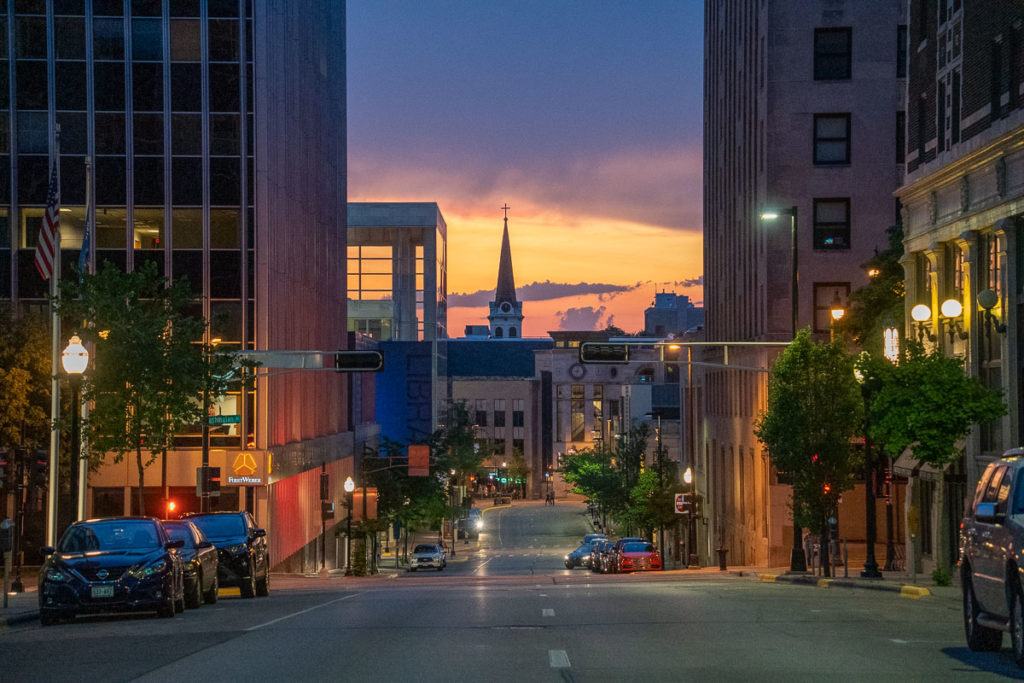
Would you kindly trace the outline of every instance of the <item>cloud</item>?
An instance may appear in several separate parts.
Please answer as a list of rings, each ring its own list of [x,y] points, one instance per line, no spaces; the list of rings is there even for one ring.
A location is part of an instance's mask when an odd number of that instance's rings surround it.
[[[686,287],[690,287],[703,286],[704,282],[704,275],[700,275],[695,277],[676,281],[675,280],[672,284],[676,286]]]
[[[628,291],[632,288],[628,285],[619,285],[607,283],[591,283],[587,282],[569,283],[562,283],[546,280],[542,282],[534,282],[517,288],[517,296],[522,301],[541,301],[588,294],[595,294],[602,296],[607,294]],[[466,293],[452,293],[448,295],[448,306],[484,306],[493,299],[495,289],[487,289]]]
[[[571,307],[564,311],[557,311],[559,330],[594,330],[608,326],[600,323],[606,312],[606,306],[596,308],[589,306],[583,307]]]

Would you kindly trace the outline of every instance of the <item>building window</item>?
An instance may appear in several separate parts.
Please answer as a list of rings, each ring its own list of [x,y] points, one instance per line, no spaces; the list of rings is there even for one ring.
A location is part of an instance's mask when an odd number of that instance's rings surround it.
[[[571,442],[576,443],[585,441],[585,418],[584,414],[585,406],[584,385],[580,384],[573,384],[571,387],[571,397],[570,408]]]
[[[905,78],[907,75],[908,49],[907,41],[908,41],[907,25],[899,25],[897,28],[897,47],[896,52],[897,68],[896,72],[897,78]]]
[[[904,111],[898,111],[896,114],[896,161],[899,165],[905,163],[906,151],[906,115]]]
[[[347,292],[349,300],[392,300],[392,246],[368,246],[348,246]]]
[[[852,29],[848,27],[842,28],[821,28],[815,29],[814,38],[814,80],[842,80],[851,78],[852,44]]]
[[[944,81],[940,79],[937,89],[938,94],[936,100],[936,114],[937,152],[945,151],[946,147],[946,139],[945,134],[946,130],[947,92],[946,85]]]
[[[833,321],[831,311],[837,300],[844,308],[848,307],[850,288],[850,283],[814,283],[814,331],[818,333],[829,333]]]
[[[946,272],[947,281],[946,292],[946,298],[953,298],[962,302],[964,293],[963,284],[964,259],[962,250],[957,244],[948,244],[946,248],[946,263],[947,267]]]
[[[513,439],[513,454],[524,455],[525,453],[525,441],[522,439]]]
[[[950,111],[950,140],[951,144],[955,144],[960,141],[961,133],[961,75],[959,70],[955,70],[952,75],[952,79]]]
[[[850,163],[850,150],[851,122],[850,114],[814,114],[814,164],[819,165],[838,165]]]
[[[592,398],[593,426],[593,440],[599,442],[603,440],[604,427],[603,394],[603,385],[594,385],[592,391],[593,391]]]
[[[496,408],[494,412],[494,427],[506,427],[506,413],[503,407],[499,410],[496,405]],[[499,402],[496,400],[496,404]]]
[[[513,427],[524,427],[524,399],[515,399],[513,402]]]
[[[506,452],[506,440],[503,438],[496,438],[493,443],[494,443],[494,454],[500,456],[505,456]]]
[[[1002,266],[1001,239],[999,235],[991,234],[984,237],[984,259],[985,277],[983,278],[986,288],[990,289],[1001,297],[1001,274]]]
[[[483,399],[477,399],[475,403],[475,424],[480,427],[486,427],[488,424],[488,418],[487,401]]]
[[[830,198],[828,199],[814,199],[813,245],[815,249],[831,250],[836,249],[849,249],[851,240],[850,219],[850,198]]]

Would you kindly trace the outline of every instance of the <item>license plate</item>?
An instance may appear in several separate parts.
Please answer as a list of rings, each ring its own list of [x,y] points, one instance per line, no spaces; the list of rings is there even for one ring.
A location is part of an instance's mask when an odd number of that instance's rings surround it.
[[[114,586],[93,586],[91,589],[91,598],[110,598],[114,597]]]

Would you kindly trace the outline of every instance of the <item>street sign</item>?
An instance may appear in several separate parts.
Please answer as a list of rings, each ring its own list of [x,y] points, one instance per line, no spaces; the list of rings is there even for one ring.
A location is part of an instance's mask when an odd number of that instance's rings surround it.
[[[680,514],[688,514],[688,509],[686,503],[686,497],[684,493],[675,493],[674,499],[675,513]]]
[[[240,415],[213,415],[208,417],[208,424],[212,426],[234,424],[238,424],[242,421]]]
[[[579,359],[581,363],[615,364],[620,363],[627,363],[629,360],[629,348],[627,344],[619,343],[589,342],[584,342],[580,345],[579,354]]]
[[[376,372],[382,370],[384,361],[382,353],[378,351],[339,351],[334,353],[334,369],[340,372]]]

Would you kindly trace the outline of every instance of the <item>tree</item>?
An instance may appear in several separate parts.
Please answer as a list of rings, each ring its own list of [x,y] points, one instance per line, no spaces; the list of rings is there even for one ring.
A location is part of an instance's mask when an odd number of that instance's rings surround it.
[[[15,319],[7,308],[0,311],[0,446],[44,447],[49,438],[50,384],[50,337],[45,321],[37,316],[27,315]]]
[[[905,296],[904,271],[900,261],[904,253],[902,241],[903,235],[901,226],[895,225],[888,230],[888,247],[864,263],[863,267],[871,276],[867,284],[850,294],[849,310],[836,325],[839,336],[847,336],[860,348],[875,356],[882,356],[883,330],[891,326],[901,327],[904,316],[904,300]]]
[[[792,509],[795,523],[816,530],[824,541],[828,539],[828,518],[834,514],[839,496],[853,486],[853,477],[858,465],[857,454],[850,448],[850,440],[860,430],[863,407],[862,398],[854,373],[854,361],[838,343],[824,344],[812,341],[809,330],[803,329],[780,356],[772,368],[769,383],[767,408],[756,425],[755,433],[768,449],[773,465],[793,486]]]
[[[1006,413],[1006,407],[1000,394],[984,386],[978,378],[966,375],[962,358],[945,356],[938,347],[926,352],[921,344],[910,340],[903,343],[898,364],[892,364],[883,360],[866,358],[860,365],[860,371],[876,385],[869,406],[869,437],[892,456],[898,456],[909,448],[916,459],[941,470],[962,456],[961,442],[969,433],[973,425],[1000,417]],[[939,524],[935,555],[938,569],[947,570],[948,524]],[[943,511],[944,483],[936,487],[938,497],[936,504]]]
[[[526,483],[531,472],[520,449],[515,449],[508,463],[507,471],[511,481],[515,483],[521,494],[525,499],[527,487]]]
[[[212,354],[199,343],[205,332],[205,321],[188,313],[193,297],[186,279],[168,284],[150,261],[134,272],[125,274],[108,262],[98,273],[63,282],[57,308],[67,319],[89,321],[78,330],[80,338],[95,345],[94,368],[84,376],[82,397],[94,405],[84,426],[93,453],[112,453],[118,463],[129,453],[134,453],[139,477],[138,504],[140,512],[145,515],[144,490],[145,468],[172,443],[173,436],[189,425],[199,424],[208,417],[202,414],[201,396],[205,386],[214,399],[225,393],[235,360],[230,354]]]

